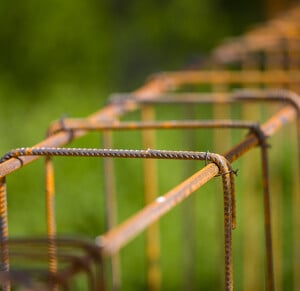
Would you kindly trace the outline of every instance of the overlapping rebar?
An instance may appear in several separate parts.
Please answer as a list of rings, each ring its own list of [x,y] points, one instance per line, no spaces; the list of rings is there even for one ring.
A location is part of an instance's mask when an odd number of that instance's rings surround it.
[[[82,119],[64,118],[49,125],[46,139],[32,147],[12,150],[2,156],[0,163],[0,279],[3,290],[10,290],[15,285],[41,290],[71,290],[73,278],[79,273],[85,274],[87,278],[85,288],[91,290],[104,290],[111,285],[113,290],[119,290],[122,286],[118,253],[121,248],[147,228],[147,284],[150,290],[161,290],[161,281],[159,226],[154,223],[214,177],[221,176],[223,184],[223,244],[224,290],[234,290],[232,247],[232,231],[235,227],[247,229],[249,217],[244,218],[245,224],[240,226],[236,219],[237,211],[234,182],[234,173],[231,164],[257,146],[261,147],[261,164],[263,203],[246,190],[246,186],[239,188],[246,203],[245,214],[256,204],[263,204],[263,221],[250,216],[257,224],[264,225],[265,257],[265,290],[280,290],[282,286],[281,256],[277,238],[282,236],[271,212],[280,211],[280,203],[270,203],[270,197],[277,199],[280,195],[270,188],[271,175],[269,167],[274,161],[268,154],[268,146],[273,144],[267,139],[289,123],[295,122],[297,127],[296,136],[298,150],[300,142],[300,100],[298,95],[300,84],[300,74],[299,23],[300,9],[296,7],[286,14],[250,31],[243,36],[224,43],[213,51],[202,68],[194,71],[165,72],[153,75],[143,87],[131,93],[120,93],[112,95],[108,105],[92,115]],[[107,232],[100,235],[94,240],[82,240],[57,237],[54,204],[55,194],[53,156],[104,158]],[[47,237],[43,239],[14,239],[9,237],[6,176],[43,156],[45,159],[45,185],[47,224]],[[145,206],[124,222],[117,224],[116,195],[113,158],[143,158]],[[202,128],[227,130],[226,137],[220,133],[214,138],[218,145],[223,144],[228,149],[218,153],[206,148],[200,151],[182,150],[156,150],[155,130],[191,130],[194,136]],[[201,160],[194,174],[163,195],[158,195],[157,160]],[[206,104],[212,104],[217,112],[214,120],[199,118],[183,118],[176,116],[171,120],[156,120],[155,115],[156,106],[169,107],[175,104],[182,106],[198,105],[200,109]],[[294,291],[299,289],[299,259],[300,249],[297,243],[300,237],[300,219],[297,208],[299,204],[299,169],[293,173],[293,265]],[[142,150],[114,149],[111,132],[133,130],[142,132]],[[66,144],[93,131],[97,131],[103,134],[105,148],[63,148]],[[244,278],[243,289],[248,290],[259,290],[263,284],[257,283],[256,270],[248,271],[245,265],[248,278]],[[239,129],[248,129],[248,134],[237,142],[228,145],[229,135]],[[239,170],[246,185],[248,178],[242,175],[246,172],[254,181],[258,175],[252,173],[251,165],[242,159],[244,163]],[[127,121],[119,120],[128,113],[141,110],[141,120]],[[111,276],[112,284],[108,284],[104,269],[108,262],[107,258],[111,259]],[[245,250],[250,249],[256,238],[248,235],[245,240]],[[230,116],[230,108],[238,105],[238,118]],[[186,246],[185,254],[193,259],[193,247]],[[187,276],[195,264],[191,261],[182,275]],[[22,261],[22,270],[15,269],[14,261]],[[256,113],[261,107],[264,111],[263,122],[256,121],[263,119]],[[193,222],[189,220],[185,225],[190,225],[189,235],[194,231]],[[257,107],[249,114],[250,103],[255,103]],[[257,259],[259,255],[255,250],[249,255]],[[191,282],[186,282],[184,288],[191,290]],[[196,218],[185,214],[182,219]],[[233,65],[238,69],[228,70],[229,65]],[[300,160],[298,152],[297,164],[299,168]],[[277,161],[283,158],[276,156]],[[197,147],[203,147],[200,142]],[[212,241],[216,245],[221,243]]]

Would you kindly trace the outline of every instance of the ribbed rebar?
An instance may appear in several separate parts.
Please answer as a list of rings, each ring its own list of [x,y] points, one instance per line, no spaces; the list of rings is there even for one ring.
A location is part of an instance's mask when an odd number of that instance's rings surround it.
[[[147,228],[146,233],[146,248],[147,270],[147,281],[148,291],[159,291],[161,288],[161,278],[160,257],[161,257],[159,224],[157,221]],[[143,161],[143,165],[144,195],[144,200],[145,206],[155,200],[158,195],[158,186],[157,163],[154,159],[146,159]],[[156,139],[155,130],[146,131],[142,130],[142,143],[144,148],[155,148]],[[141,111],[141,118],[144,122],[155,119],[155,111],[153,106],[150,105],[146,106],[142,106]]]
[[[87,118],[90,121],[96,122],[99,121],[109,121],[121,115],[126,112],[132,111],[138,108],[138,103],[136,102],[128,104],[127,102],[115,105],[111,104],[102,110]],[[151,80],[151,82],[143,87],[141,90],[137,90],[134,95],[139,97],[140,100],[148,96],[152,97],[146,102],[155,102],[156,99],[159,98],[161,92],[169,86],[172,86],[163,80]],[[11,161],[0,164],[0,177],[5,176],[13,172],[18,169],[23,165],[33,162],[39,156],[28,156],[20,159],[22,163],[16,160],[11,160]],[[53,147],[62,145],[67,143],[70,139],[69,133],[65,132],[61,132],[49,137],[43,141],[34,146],[37,147]],[[82,130],[74,132],[74,138],[77,138],[85,134],[87,132],[85,130]],[[294,118],[293,112],[288,112],[287,110],[285,118],[288,121]],[[276,117],[272,120],[276,123],[277,122]],[[285,90],[281,90],[282,94],[285,94]],[[184,102],[184,100],[181,100],[177,102]],[[271,91],[267,91],[266,95]]]
[[[282,90],[274,91],[270,92],[267,96],[257,91],[250,90],[246,90],[242,92],[236,92],[236,99],[250,101],[281,102],[279,103],[288,104],[293,107],[296,112],[297,116],[297,121],[296,125],[297,131],[297,144],[298,148],[297,152],[298,168],[298,175],[300,174],[300,150],[299,152],[300,146],[300,98],[296,93],[289,91],[284,90],[284,94],[282,94]],[[293,230],[294,239],[296,242],[296,238],[300,238],[300,233],[299,229],[300,221],[300,216],[297,207],[293,209],[294,213]],[[297,258],[300,254],[300,250],[299,245],[295,243],[293,247],[295,266],[294,271],[295,275],[298,269],[299,269],[300,265]],[[299,200],[299,193],[293,193],[292,198],[295,205]],[[298,188],[300,184],[300,177],[298,176]],[[262,155],[262,160],[265,160]],[[265,183],[263,187],[266,187]],[[263,165],[264,169],[266,167]],[[271,288],[267,290],[272,290]],[[268,268],[270,269],[270,265]]]
[[[224,197],[224,233],[225,263],[225,283],[227,291],[233,290],[233,279],[232,256],[232,236],[231,231],[234,226],[232,223],[232,198],[235,196],[231,194],[235,187],[232,185],[234,172],[226,159],[219,155],[207,152],[168,151],[154,150],[149,149],[147,150],[123,150],[101,149],[48,148],[19,148],[21,149],[16,149],[9,152],[0,159],[0,162],[13,158],[17,158],[21,156],[34,155],[38,155],[50,157],[51,156],[66,156],[97,157],[128,158],[141,158],[164,159],[191,160],[196,160],[209,161],[215,163],[218,167],[220,171],[220,175],[222,176]]]
[[[225,290],[233,290],[233,280],[231,240],[231,231],[235,226],[234,172],[229,164],[257,145],[261,146],[262,179],[264,194],[264,212],[267,276],[266,281],[267,290],[274,290],[273,275],[270,201],[268,174],[268,162],[266,138],[283,125],[298,116],[298,151],[300,144],[300,104],[298,95],[287,91],[246,91],[233,94],[215,93],[213,95],[193,93],[163,93],[169,90],[180,89],[182,85],[192,85],[207,84],[212,88],[216,85],[234,85],[293,86],[300,84],[300,72],[296,63],[291,71],[291,65],[298,53],[300,8],[296,8],[288,13],[251,30],[243,36],[228,41],[217,48],[204,61],[204,67],[221,66],[235,62],[239,65],[244,59],[255,55],[262,70],[229,71],[225,70],[164,72],[154,75],[145,86],[132,93],[114,96],[108,106],[84,120],[72,120],[64,118],[50,126],[48,138],[34,147],[13,150],[4,155],[0,161],[0,270],[9,277],[9,266],[7,218],[7,209],[5,176],[34,160],[39,156],[46,156],[46,191],[48,240],[45,247],[48,251],[49,270],[53,280],[66,290],[70,289],[69,278],[79,270],[83,270],[90,279],[90,289],[94,288],[90,259],[95,257],[89,253],[84,259],[56,252],[59,242],[55,239],[54,200],[54,184],[51,160],[53,156],[130,158],[199,160],[212,162],[165,195],[160,197],[131,218],[102,236],[100,240],[102,251],[97,247],[95,252],[111,255],[147,226],[169,210],[218,173],[222,176],[224,201]],[[145,150],[84,149],[58,148],[91,130],[129,130],[133,129],[202,128],[247,128],[251,130],[247,137],[224,154],[224,157],[206,152],[197,152]],[[289,104],[261,126],[252,124],[223,121],[214,122],[208,121],[200,121],[136,122],[115,122],[114,120],[125,113],[156,103],[232,103],[240,100],[278,102]],[[299,252],[297,241],[300,219],[297,209],[299,194],[294,199],[294,230],[295,234],[294,241],[295,249],[294,280],[296,283],[297,259]],[[71,266],[56,275],[58,259],[71,262]],[[18,251],[9,253],[18,257],[27,256]],[[9,291],[10,287],[6,279],[3,290]],[[40,254],[30,253],[28,257],[36,259]],[[100,274],[101,286],[100,290],[104,289],[102,274],[103,269]],[[298,168],[300,168],[300,156],[298,152]],[[145,148],[155,146],[143,144]],[[47,261],[47,253],[43,254]],[[154,165],[151,160],[148,165]],[[295,283],[294,289],[299,288]],[[292,41],[296,46],[291,46]]]
[[[105,216],[106,230],[109,230],[116,226],[118,221],[117,212],[117,197],[114,172],[114,164],[112,159],[103,159],[104,181],[105,204],[106,205],[105,210]],[[111,264],[112,290],[114,291],[119,291],[121,287],[121,272],[120,255],[116,254],[111,257],[110,264]],[[106,148],[113,148],[113,139],[112,132],[103,132],[103,146]]]
[[[252,71],[251,70],[245,71],[231,71],[227,70],[221,71],[214,71],[210,70],[204,71],[187,71],[165,72],[159,73],[152,77],[155,78],[160,79],[169,83],[174,89],[182,85],[192,84],[232,84],[236,83],[245,84],[266,84],[270,85],[283,84],[296,84],[300,82],[300,70],[289,71],[279,70],[275,70],[263,71],[256,70]]]
[[[55,202],[54,198],[55,193],[54,186],[54,172],[53,165],[51,157],[46,157],[45,162],[45,179],[46,201],[46,213],[47,229],[47,233],[49,241],[48,248],[49,271],[53,276],[57,271],[57,249],[54,240],[56,233],[55,210]],[[51,291],[57,291],[57,286],[52,282]]]
[[[0,181],[0,272],[8,272],[9,270],[9,252],[7,243],[8,239],[8,229],[7,208],[7,203],[6,198],[7,200],[6,187],[6,178],[1,178]],[[6,281],[2,286],[3,291],[9,291],[10,289],[10,284]]]
[[[115,121],[103,123],[91,123],[84,119],[78,119],[74,120],[70,119],[64,119],[64,130],[78,130],[82,129],[87,130],[103,130],[107,129],[112,130],[119,130],[150,129],[159,129],[194,128],[246,128],[256,135],[258,142],[262,149],[262,163],[263,167],[262,175],[263,173],[264,204],[265,226],[266,256],[267,271],[266,274],[268,285],[268,290],[272,290],[274,284],[273,273],[272,245],[271,236],[271,219],[270,208],[269,187],[267,171],[267,153],[266,149],[267,147],[266,140],[267,138],[259,125],[250,121],[228,120],[198,120],[166,121],[126,122],[117,122]],[[233,195],[231,204],[232,210],[232,223],[234,229],[236,226],[236,209],[235,198]],[[232,194],[236,193],[233,189]]]
[[[104,149],[76,148],[58,148],[44,147],[38,148],[24,147],[22,148],[14,149],[5,154],[1,159],[0,157],[0,164],[12,158],[16,158],[24,156],[56,156],[99,157],[124,158],[141,158],[164,159],[191,160],[203,160],[207,159],[209,161],[216,162],[213,155],[205,152],[181,151],[155,150],[150,149],[144,150],[111,149]]]
[[[160,197],[153,203],[147,206],[137,214],[130,218],[124,223],[120,225],[100,238],[100,242],[99,242],[103,249],[103,253],[107,255],[112,255],[142,230],[155,221],[161,216],[188,196],[216,174],[214,167],[208,170],[209,164],[205,169],[202,170],[169,192],[164,196]],[[233,290],[232,250],[232,236],[231,232],[232,228],[231,197],[231,193],[234,188],[231,184],[233,172],[229,163],[221,155],[205,152],[198,152],[195,159],[210,161],[217,165],[222,176],[224,197],[224,228],[225,268],[225,282],[226,290]],[[190,159],[189,154],[185,158]],[[170,156],[166,152],[168,158]]]
[[[92,123],[84,119],[64,119],[64,125],[63,130],[75,131],[78,130],[125,130],[148,129],[187,129],[210,128],[223,128],[244,129],[248,129],[256,135],[258,142],[261,146],[264,146],[266,137],[258,124],[251,121],[231,120],[181,120],[159,121],[143,121],[135,122],[137,121],[125,122],[114,121],[108,122]],[[236,224],[236,220],[235,213],[236,215],[235,197],[233,197],[232,210],[233,215],[232,222],[234,229]],[[53,125],[56,130],[59,130],[55,122]]]

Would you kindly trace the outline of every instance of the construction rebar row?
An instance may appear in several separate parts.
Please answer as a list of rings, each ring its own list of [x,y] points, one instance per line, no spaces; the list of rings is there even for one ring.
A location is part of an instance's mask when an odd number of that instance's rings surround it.
[[[7,291],[16,286],[24,286],[32,290],[72,290],[72,282],[80,272],[86,277],[85,290],[105,290],[109,286],[115,291],[122,287],[119,251],[141,232],[146,231],[147,283],[149,290],[160,290],[162,278],[160,262],[160,238],[158,220],[189,197],[205,184],[217,176],[221,176],[223,188],[223,211],[219,210],[216,216],[222,214],[222,243],[211,241],[213,245],[223,245],[223,274],[224,290],[234,290],[232,230],[237,228],[249,233],[255,224],[264,225],[265,278],[262,284],[258,284],[256,270],[245,271],[243,290],[282,290],[283,284],[281,245],[277,242],[284,238],[276,219],[281,207],[279,200],[282,195],[290,195],[292,199],[293,220],[292,224],[293,242],[293,290],[300,290],[300,285],[297,281],[300,268],[299,261],[300,216],[297,210],[299,204],[300,130],[300,100],[298,94],[300,86],[300,72],[299,23],[300,9],[296,7],[286,14],[216,48],[203,64],[201,70],[190,71],[166,72],[153,75],[145,85],[132,93],[120,93],[112,95],[107,106],[87,118],[63,118],[50,124],[45,139],[34,146],[15,149],[3,155],[0,161],[0,280],[3,290]],[[103,158],[107,231],[95,238],[87,239],[61,238],[56,231],[57,226],[55,208],[54,157],[76,157]],[[13,239],[9,235],[9,228],[6,177],[40,158],[45,157],[46,238]],[[118,223],[115,172],[113,158],[143,159],[145,206],[123,222]],[[268,149],[275,144],[281,146],[290,141],[282,140],[275,142],[268,139],[290,123],[296,123],[295,133],[287,132],[292,144],[297,142],[292,177],[291,193],[280,193],[280,179],[274,178],[278,189],[272,189],[274,157],[270,158]],[[188,178],[161,196],[158,190],[158,160],[179,160],[200,161],[195,170],[188,169]],[[234,177],[238,173],[231,164],[257,146],[261,149],[260,168],[245,156],[240,167],[238,179],[242,179],[242,187],[238,188],[245,202],[244,213],[250,213],[255,205],[263,205],[263,220],[257,214],[245,218],[242,226],[239,222]],[[182,130],[193,134],[187,138],[191,147],[197,147],[201,151],[181,150],[161,150],[156,148],[156,130]],[[190,111],[189,118],[173,115],[172,119],[158,120],[155,115],[158,106],[162,106],[168,110],[174,105],[203,107],[207,105],[213,105],[212,119],[203,118]],[[139,131],[142,135],[142,149],[115,149],[111,133],[118,131]],[[61,147],[93,131],[102,133],[104,148],[67,148]],[[200,129],[223,130],[215,136],[215,147],[211,151],[195,141]],[[191,276],[196,266],[194,240],[183,244],[185,255],[191,258],[182,273],[186,277]],[[189,237],[195,239],[195,219],[192,209],[192,204],[185,209],[182,219]],[[243,255],[251,267],[254,260],[260,256],[256,249],[250,251],[256,242],[255,235],[248,235],[244,240],[244,249],[251,254]],[[250,177],[254,185],[257,178],[261,179],[263,199],[259,200],[252,192],[258,191],[248,184]],[[246,129],[248,134],[237,142],[230,142],[231,132]],[[134,111],[140,111],[141,120],[122,121],[123,117]],[[193,290],[192,280],[185,280],[184,290]],[[275,153],[276,165],[282,166],[283,157]],[[232,117],[233,106],[238,106],[237,113]],[[227,70],[232,65],[238,66],[233,70]],[[263,109],[263,117],[257,113]]]

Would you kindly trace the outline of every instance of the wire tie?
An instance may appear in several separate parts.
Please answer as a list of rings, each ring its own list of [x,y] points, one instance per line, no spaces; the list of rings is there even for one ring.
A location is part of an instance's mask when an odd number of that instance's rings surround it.
[[[227,172],[221,173],[220,173],[214,176],[217,177],[222,176],[233,173],[235,176],[238,176],[238,169],[234,170],[232,169]]]
[[[208,159],[209,151],[206,151],[205,156],[205,166],[209,165],[208,164]]]
[[[20,162],[21,166],[22,168],[24,164],[24,163],[22,159],[20,157],[16,156],[14,158],[18,160]]]
[[[249,134],[253,133],[257,137],[259,142],[259,146],[267,148],[269,148],[272,146],[266,142],[266,141],[268,137],[269,136],[265,135],[260,126],[258,124],[250,128],[250,130]]]
[[[71,142],[73,140],[74,136],[74,131],[72,129],[68,129],[66,126],[65,121],[67,115],[65,114],[64,113],[60,119],[60,122],[61,130],[69,133],[69,142]]]

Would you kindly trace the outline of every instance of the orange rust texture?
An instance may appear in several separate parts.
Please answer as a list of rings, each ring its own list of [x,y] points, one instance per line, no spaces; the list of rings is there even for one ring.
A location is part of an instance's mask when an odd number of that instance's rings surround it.
[[[153,224],[162,216],[188,197],[199,188],[221,172],[223,182],[224,208],[225,290],[233,290],[233,273],[231,247],[231,232],[235,225],[235,203],[233,181],[233,172],[229,164],[210,163],[162,196],[157,197],[157,166],[155,160],[145,160],[145,207],[121,224],[116,225],[115,201],[109,201],[110,214],[108,231],[97,238],[97,243],[90,245],[81,244],[73,240],[69,241],[72,247],[80,245],[84,250],[83,255],[70,257],[63,253],[57,253],[57,248],[61,247],[62,241],[56,238],[55,228],[54,197],[54,174],[50,155],[45,154],[46,150],[38,152],[39,148],[53,148],[60,147],[94,130],[102,131],[117,130],[143,130],[144,148],[155,148],[155,137],[153,129],[190,128],[199,128],[201,124],[194,121],[167,121],[155,122],[154,105],[161,103],[214,103],[220,105],[228,104],[227,111],[230,116],[229,105],[238,102],[260,102],[285,103],[269,119],[224,153],[219,157],[223,163],[225,158],[231,163],[258,145],[262,147],[261,156],[263,177],[266,260],[266,290],[271,291],[275,289],[274,283],[268,173],[267,151],[264,139],[273,135],[283,126],[296,120],[297,128],[298,149],[300,142],[300,115],[299,96],[291,91],[281,90],[247,90],[231,93],[219,91],[229,91],[232,84],[241,87],[279,87],[297,91],[300,87],[299,52],[298,44],[300,40],[299,27],[300,7],[296,7],[285,14],[251,30],[240,37],[225,42],[213,50],[202,70],[190,71],[163,72],[152,76],[145,85],[131,93],[115,96],[110,104],[84,119],[65,119],[52,123],[48,130],[47,138],[31,148],[12,151],[6,155],[0,166],[1,271],[9,271],[9,264],[6,190],[5,177],[15,171],[39,158],[46,155],[46,191],[48,238],[42,247],[48,267],[52,289],[59,285],[64,287],[68,286],[68,279],[76,273],[85,272],[89,281],[91,290],[104,290],[102,257],[112,257],[125,245],[141,232],[149,227],[147,239],[148,266],[148,289],[154,291],[160,290],[161,280],[159,261],[160,254],[158,224]],[[299,288],[297,280],[300,270],[298,257],[300,252],[299,245],[299,212],[295,206],[293,231],[294,239],[294,289]],[[176,90],[188,85],[204,85],[210,85],[212,93],[200,93],[194,92],[176,93]],[[119,122],[118,118],[134,110],[141,110],[143,116],[141,122]],[[120,285],[118,256],[115,256],[112,271],[116,276],[115,291]],[[95,263],[100,267],[99,282],[93,277],[90,267]],[[264,69],[260,70],[256,65],[258,53],[264,53]],[[242,63],[242,70],[229,71],[226,66],[238,62]],[[113,164],[108,164],[110,175],[107,180],[109,187],[113,188]],[[136,158],[165,158],[157,156],[152,156],[145,150],[141,155],[130,156]],[[63,270],[57,270],[58,260],[63,259],[70,265]],[[238,128],[227,120],[219,121],[219,127]],[[299,191],[294,191],[293,201],[297,206],[299,202]],[[4,290],[10,289],[6,276],[2,281]],[[215,128],[216,124],[206,122],[206,128]],[[222,109],[215,107],[216,119]],[[108,131],[106,144],[112,145]],[[29,252],[28,259],[38,255]],[[280,289],[280,285],[277,281],[276,289]],[[300,161],[298,152],[298,167]]]

